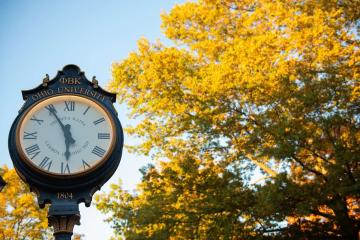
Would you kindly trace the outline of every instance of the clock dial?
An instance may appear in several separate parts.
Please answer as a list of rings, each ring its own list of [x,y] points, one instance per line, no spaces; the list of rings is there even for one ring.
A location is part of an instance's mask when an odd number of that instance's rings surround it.
[[[18,147],[23,158],[37,169],[48,173],[60,175],[68,175],[77,174],[91,170],[100,165],[103,161],[107,159],[108,154],[111,153],[114,142],[114,125],[111,118],[106,110],[93,101],[87,98],[73,95],[66,95],[49,98],[32,107],[24,116],[21,120],[17,132]]]

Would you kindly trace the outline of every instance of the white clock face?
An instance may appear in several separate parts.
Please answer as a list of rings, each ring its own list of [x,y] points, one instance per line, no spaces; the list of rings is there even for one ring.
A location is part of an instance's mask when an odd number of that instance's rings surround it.
[[[101,107],[93,101],[87,98],[73,95],[66,95],[48,98],[36,105],[27,112],[20,123],[17,134],[20,151],[27,161],[39,170],[53,174],[68,175],[76,174],[88,171],[99,165],[102,161],[106,159],[112,148],[114,140],[114,125],[107,112]]]

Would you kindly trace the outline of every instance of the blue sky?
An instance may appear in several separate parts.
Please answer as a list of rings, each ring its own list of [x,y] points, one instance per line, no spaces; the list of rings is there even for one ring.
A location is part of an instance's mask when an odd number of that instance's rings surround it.
[[[30,89],[40,84],[45,74],[49,74],[51,78],[67,64],[77,64],[90,80],[95,74],[100,84],[104,86],[111,78],[111,64],[125,58],[130,51],[136,50],[136,41],[143,36],[153,42],[159,39],[166,42],[160,28],[160,13],[164,11],[168,12],[175,4],[183,2],[179,0],[153,1],[146,0],[138,1],[105,0],[107,1],[81,0],[72,1],[68,0],[57,1],[31,0],[16,1],[12,0],[1,0],[0,5],[0,70],[1,96],[0,107],[1,111],[0,120],[0,165],[12,166],[7,146],[7,140],[9,129],[23,102],[21,95],[21,90]],[[89,208],[81,207],[81,226],[75,226],[75,232],[85,234],[85,240],[93,240],[108,239],[112,233],[109,225],[103,222],[104,217],[93,206]],[[112,178],[102,189],[106,191],[110,183],[117,183],[120,177],[124,187],[130,190],[135,188],[140,176],[138,169],[149,161],[144,157],[130,154],[125,151],[118,170]],[[120,120],[125,127],[134,121],[126,117],[126,106],[116,105]],[[125,136],[125,144],[136,144],[136,139]]]

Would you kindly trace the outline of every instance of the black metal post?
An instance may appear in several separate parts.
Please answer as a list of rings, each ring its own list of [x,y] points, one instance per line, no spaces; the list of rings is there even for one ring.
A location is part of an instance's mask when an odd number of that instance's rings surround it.
[[[73,231],[74,225],[80,225],[80,214],[78,205],[76,203],[69,204],[51,204],[48,215],[48,224],[54,228],[54,234],[55,240],[71,240],[72,234],[73,236]]]
[[[54,234],[55,238],[55,240],[71,240],[72,234],[73,233],[57,233],[59,234]]]

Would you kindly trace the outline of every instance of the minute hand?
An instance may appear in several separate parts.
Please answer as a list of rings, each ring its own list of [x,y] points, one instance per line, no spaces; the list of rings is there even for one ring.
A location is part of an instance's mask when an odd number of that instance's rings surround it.
[[[60,125],[65,135],[65,127],[64,125],[58,117],[56,113],[57,112],[55,108],[53,107],[55,106],[50,105],[45,107],[50,113],[51,114],[53,114]]]

